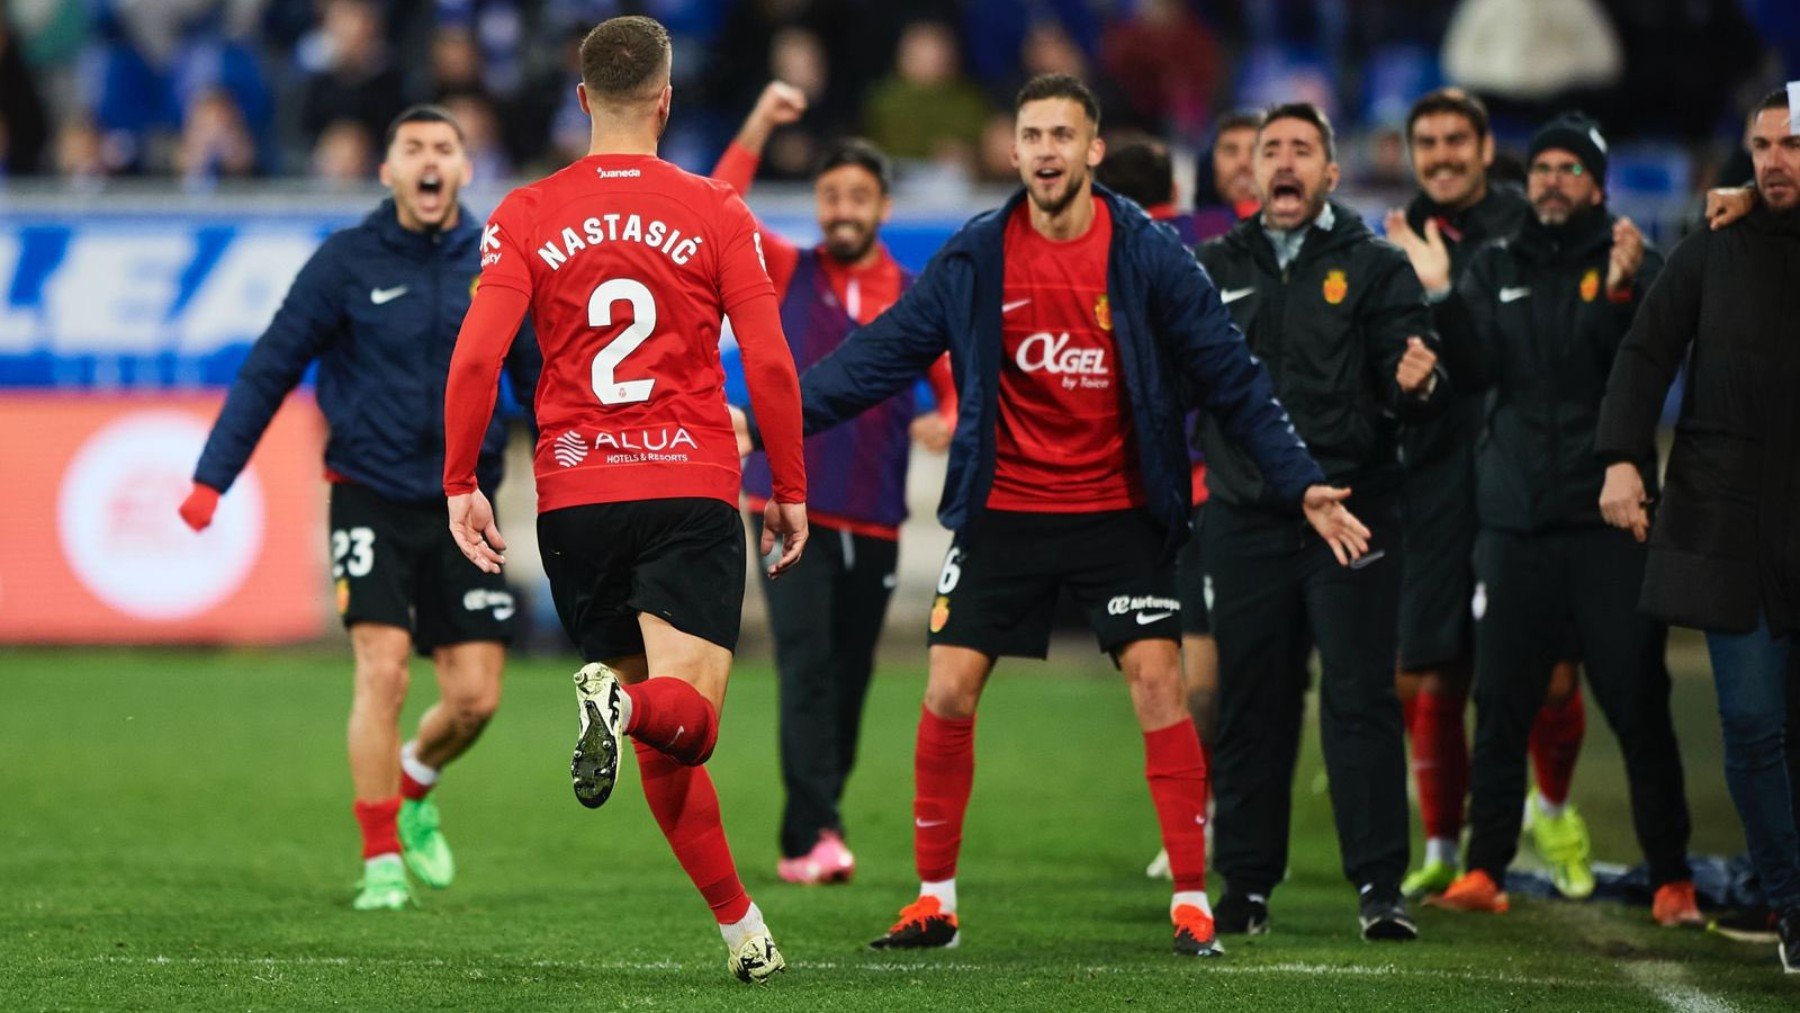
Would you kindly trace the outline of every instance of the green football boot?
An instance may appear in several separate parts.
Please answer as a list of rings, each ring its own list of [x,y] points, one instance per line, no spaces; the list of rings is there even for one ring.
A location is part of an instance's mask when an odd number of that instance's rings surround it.
[[[440,816],[434,801],[429,796],[419,800],[403,800],[398,815],[398,835],[402,845],[406,865],[421,882],[432,888],[446,888],[454,879],[455,867],[453,857],[446,840],[440,829]]]
[[[399,856],[383,855],[365,863],[365,875],[359,886],[360,891],[353,902],[353,909],[360,911],[389,910],[403,910],[413,903],[412,892],[406,877],[405,866]]]
[[[1536,851],[1549,868],[1554,885],[1565,898],[1578,900],[1588,898],[1594,891],[1596,886],[1591,867],[1591,848],[1588,828],[1573,804],[1566,805],[1561,815],[1554,818],[1546,816],[1533,800],[1527,803],[1528,826]]]
[[[1456,864],[1439,860],[1427,860],[1421,867],[1406,876],[1402,884],[1402,893],[1407,898],[1417,900],[1429,895],[1442,893],[1454,882],[1461,871]]]

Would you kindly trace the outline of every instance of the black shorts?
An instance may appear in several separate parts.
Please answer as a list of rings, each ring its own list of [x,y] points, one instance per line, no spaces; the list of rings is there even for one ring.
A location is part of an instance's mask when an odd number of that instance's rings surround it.
[[[346,627],[359,622],[383,623],[410,630],[416,651],[425,656],[437,648],[470,641],[511,641],[516,603],[502,575],[483,573],[461,553],[449,531],[443,502],[410,503],[391,500],[357,483],[333,483],[329,500],[330,546],[337,608]]]
[[[1146,511],[1136,509],[1078,514],[987,511],[972,530],[957,535],[945,560],[929,620],[929,644],[967,647],[991,656],[1046,657],[1060,588],[1068,587],[1072,598],[1087,614],[1101,651],[1115,654],[1127,644],[1144,639],[1181,639],[1180,602],[1176,597],[1175,560],[1165,552],[1165,537]]]
[[[1201,534],[1204,503],[1193,511],[1190,536],[1178,551],[1177,562],[1178,597],[1181,604],[1181,627],[1184,635],[1211,636],[1209,597],[1210,581],[1205,573]]]
[[[1404,529],[1405,544],[1399,613],[1399,668],[1404,671],[1431,669],[1473,655],[1471,604],[1474,591],[1473,550],[1478,527],[1472,448],[1420,465],[1408,474],[1405,482]]]
[[[602,662],[643,654],[644,646],[638,614],[656,615],[677,629],[735,652],[740,629],[745,586],[746,548],[743,524],[736,507],[712,498],[675,498],[571,506],[538,516],[539,547],[559,618],[584,660]]]

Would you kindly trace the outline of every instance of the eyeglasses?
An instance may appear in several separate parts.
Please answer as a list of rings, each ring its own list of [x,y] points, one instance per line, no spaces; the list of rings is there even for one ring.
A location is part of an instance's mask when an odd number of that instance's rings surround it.
[[[1572,178],[1579,178],[1585,174],[1584,167],[1578,162],[1561,164],[1533,163],[1529,168],[1529,175],[1536,177],[1547,177],[1568,176]]]

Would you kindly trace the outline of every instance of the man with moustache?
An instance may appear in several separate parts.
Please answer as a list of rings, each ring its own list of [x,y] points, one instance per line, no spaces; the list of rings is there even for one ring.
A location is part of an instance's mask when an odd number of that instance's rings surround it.
[[[792,884],[847,883],[854,874],[855,860],[846,843],[839,801],[856,755],[863,706],[895,577],[910,450],[909,426],[947,430],[954,420],[954,393],[947,365],[940,360],[930,372],[943,413],[918,414],[910,388],[845,426],[806,440],[811,550],[779,580],[762,578],[774,635],[780,706],[778,742],[786,797],[780,833],[779,878]],[[914,278],[892,258],[877,234],[891,213],[891,170],[885,154],[864,140],[844,139],[828,145],[815,171],[814,196],[822,243],[803,250],[765,229],[761,247],[781,307],[782,327],[797,367],[803,370],[838,347],[852,330],[885,312]],[[773,130],[796,121],[807,111],[804,92],[777,80],[768,85],[712,174],[744,196],[750,189],[763,148]],[[752,517],[760,516],[771,496],[772,479],[766,454],[755,452],[744,463],[744,489]]]
[[[1259,208],[1253,169],[1255,139],[1264,114],[1255,110],[1237,110],[1220,118],[1209,153],[1210,173],[1204,175],[1195,200],[1194,229],[1197,241],[1204,241],[1222,235],[1241,221],[1253,216]]]
[[[1358,514],[1372,531],[1368,554],[1347,568],[1334,567],[1327,547],[1278,511],[1264,472],[1209,419],[1203,433],[1210,493],[1202,538],[1220,666],[1220,715],[1215,760],[1215,867],[1229,882],[1216,914],[1219,932],[1255,934],[1269,930],[1268,896],[1286,874],[1292,784],[1306,683],[1305,658],[1316,643],[1321,656],[1321,730],[1344,873],[1358,892],[1360,928],[1364,939],[1404,941],[1418,936],[1400,892],[1408,852],[1403,730],[1392,676],[1403,547],[1400,532],[1401,471],[1395,421],[1425,418],[1441,408],[1450,386],[1426,342],[1432,326],[1419,284],[1403,252],[1375,237],[1351,208],[1327,199],[1340,178],[1331,124],[1316,106],[1295,102],[1270,109],[1257,136],[1255,170],[1261,204],[1260,214],[1200,249],[1199,256],[1331,484],[1351,489]]]
[[[1704,630],[1714,671],[1726,756],[1726,776],[1762,890],[1776,918],[1780,957],[1787,973],[1800,973],[1800,842],[1784,750],[1784,722],[1793,692],[1794,637],[1800,630],[1800,526],[1792,506],[1800,470],[1800,343],[1794,340],[1796,267],[1800,265],[1800,132],[1794,129],[1791,91],[1777,89],[1750,112],[1746,132],[1760,202],[1743,221],[1719,231],[1697,230],[1676,246],[1619,349],[1599,412],[1595,451],[1607,467],[1598,505],[1606,521],[1649,543],[1639,607],[1660,620]],[[1650,517],[1656,431],[1667,390],[1683,362],[1688,364],[1687,381],[1659,507]]]
[[[1173,869],[1173,950],[1194,957],[1219,953],[1205,887],[1206,764],[1181,689],[1173,552],[1187,533],[1189,490],[1178,378],[1195,386],[1217,423],[1220,444],[1244,456],[1279,523],[1314,533],[1321,550],[1350,565],[1365,549],[1363,526],[1340,503],[1346,492],[1327,486],[1206,277],[1171,231],[1157,226],[1132,203],[1092,184],[1090,172],[1102,159],[1098,103],[1080,80],[1044,74],[1026,83],[1017,96],[1013,156],[1024,187],[1000,209],[979,215],[957,232],[895,306],[809,370],[802,379],[806,429],[817,433],[882,403],[948,349],[959,388],[959,413],[939,519],[957,535],[941,573],[930,618],[929,674],[915,752],[914,848],[921,889],[875,948],[942,948],[958,943],[956,871],[973,776],[974,713],[999,656],[1044,657],[1058,593],[1065,586],[1087,612],[1098,641],[1123,672],[1144,737],[1146,778]]]
[[[1485,396],[1459,383],[1443,416],[1404,428],[1401,435],[1407,469],[1405,531],[1408,548],[1402,580],[1397,688],[1412,746],[1413,769],[1426,840],[1424,862],[1402,884],[1407,896],[1415,898],[1447,888],[1460,871],[1458,853],[1469,781],[1469,751],[1464,724],[1474,660],[1469,606],[1474,586],[1472,555],[1478,526],[1475,505],[1475,446]],[[1407,119],[1407,141],[1420,192],[1404,211],[1389,212],[1387,237],[1407,252],[1431,301],[1446,297],[1482,244],[1515,234],[1528,216],[1529,205],[1520,187],[1489,177],[1496,150],[1485,105],[1476,97],[1452,86],[1428,93],[1414,104]],[[1585,897],[1593,891],[1586,824],[1566,799],[1586,726],[1575,661],[1560,660],[1553,673],[1546,702],[1533,723],[1530,746],[1537,783],[1529,825],[1558,889],[1567,897]],[[1565,660],[1577,654],[1572,644],[1561,650]],[[1447,363],[1454,378],[1461,372],[1458,362]]]
[[[379,177],[393,195],[357,226],[332,234],[301,270],[280,309],[243,364],[203,450],[181,516],[196,531],[204,530],[283,400],[316,361],[318,402],[331,432],[325,452],[336,603],[351,640],[355,674],[348,733],[354,814],[363,835],[364,878],[352,906],[357,910],[399,910],[413,902],[406,869],[432,888],[450,885],[455,868],[431,793],[443,768],[473,745],[499,703],[505,644],[510,640],[515,602],[502,577],[469,568],[445,526],[440,480],[444,455],[443,396],[457,329],[475,289],[483,227],[456,199],[471,175],[460,125],[440,106],[414,106],[391,124]],[[408,686],[408,659],[413,650],[434,660],[441,699],[421,717],[416,735],[402,745],[398,725]],[[505,360],[513,391],[523,400],[535,386],[540,363],[536,341],[527,330]],[[506,429],[497,418],[482,434],[478,464],[484,486],[497,485],[503,468]]]
[[[1502,879],[1518,847],[1527,743],[1567,627],[1575,627],[1596,699],[1622,746],[1638,840],[1648,860],[1655,920],[1666,927],[1701,924],[1686,854],[1690,830],[1681,763],[1670,714],[1665,625],[1635,609],[1646,553],[1629,534],[1608,528],[1597,506],[1605,467],[1595,454],[1594,432],[1606,381],[1621,340],[1662,262],[1629,219],[1612,216],[1605,205],[1606,145],[1596,123],[1575,112],[1552,120],[1532,137],[1528,162],[1528,196],[1533,212],[1515,235],[1474,254],[1457,289],[1437,307],[1437,320],[1447,346],[1467,345],[1462,388],[1489,394],[1477,467],[1477,504],[1481,529],[1475,546],[1476,729],[1467,871],[1429,903],[1455,910],[1505,912],[1509,905]],[[1653,451],[1632,461],[1655,475]],[[1430,266],[1437,282],[1446,268],[1442,263]]]

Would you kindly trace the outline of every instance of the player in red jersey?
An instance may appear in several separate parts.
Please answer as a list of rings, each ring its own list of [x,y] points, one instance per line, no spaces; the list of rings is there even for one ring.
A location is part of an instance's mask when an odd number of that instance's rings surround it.
[[[617,778],[622,736],[633,737],[648,804],[684,869],[712,908],[730,953],[729,968],[743,981],[764,981],[786,965],[736,872],[704,761],[711,755],[740,621],[744,584],[744,534],[737,512],[740,466],[718,353],[721,316],[729,313],[742,351],[749,389],[764,423],[774,488],[764,515],[763,554],[784,543],[772,575],[796,563],[806,540],[806,491],[797,384],[753,218],[729,186],[683,171],[655,156],[670,109],[671,48],[665,28],[650,18],[626,15],[599,24],[582,42],[579,101],[592,120],[590,154],[542,181],[513,190],[494,212],[484,232],[481,283],[460,332],[447,386],[445,487],[451,531],[470,560],[490,573],[503,564],[505,545],[474,474],[475,454],[495,397],[497,369],[519,321],[529,308],[546,361],[536,395],[539,542],[560,619],[588,663],[575,675],[582,723],[572,769],[576,798],[591,809],[605,803]]]
[[[1182,694],[1174,552],[1187,534],[1189,467],[1182,425],[1182,380],[1259,465],[1269,502],[1292,511],[1295,540],[1319,538],[1347,565],[1368,550],[1368,531],[1342,504],[1349,490],[1329,488],[1206,275],[1172,232],[1155,224],[1134,204],[1091,184],[1090,170],[1102,159],[1098,103],[1084,84],[1062,74],[1029,81],[1018,95],[1013,155],[1023,186],[1002,208],[976,216],[956,233],[891,309],[808,370],[802,384],[807,429],[822,432],[888,398],[948,349],[959,384],[959,412],[939,519],[957,534],[940,576],[930,618],[929,674],[915,748],[914,851],[921,891],[875,948],[943,948],[960,941],[956,876],[974,769],[975,715],[983,689],[1000,656],[1045,657],[1057,594],[1065,587],[1086,611],[1100,648],[1121,668],[1144,737],[1146,779],[1173,870],[1173,950],[1194,957],[1220,953],[1205,889],[1206,763]]]

